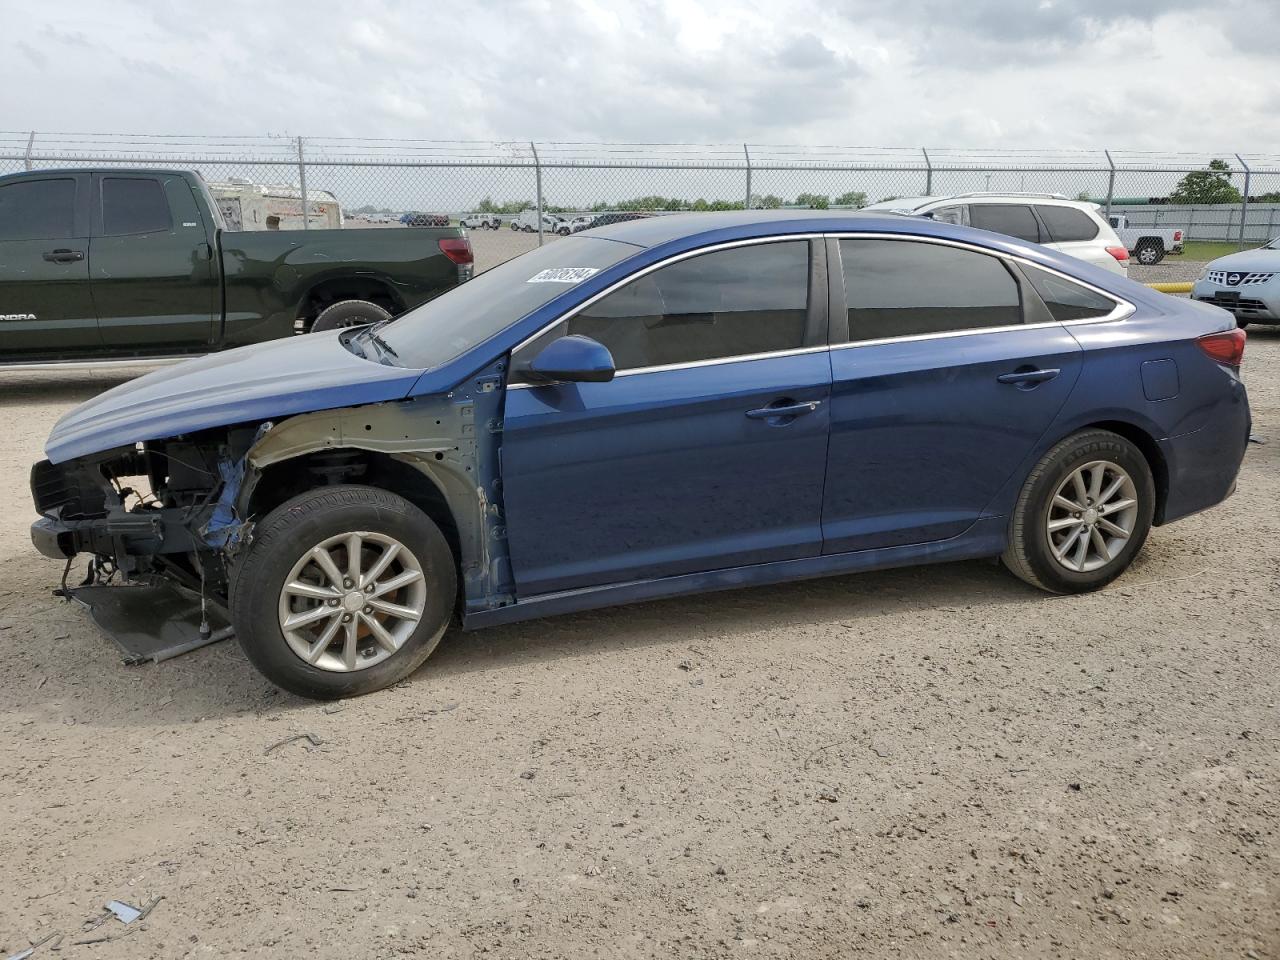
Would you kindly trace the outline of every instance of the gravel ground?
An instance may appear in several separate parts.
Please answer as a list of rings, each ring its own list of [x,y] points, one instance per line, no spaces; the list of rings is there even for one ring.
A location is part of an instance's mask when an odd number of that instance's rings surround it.
[[[1052,600],[985,562],[959,563],[681,599],[452,636],[418,675],[388,692],[327,706],[276,693],[228,642],[156,667],[129,668],[75,609],[50,597],[62,569],[30,548],[27,468],[62,411],[116,382],[108,375],[13,374],[1,388],[0,599],[0,956],[61,930],[61,958],[298,957],[891,957],[1272,958],[1280,956],[1280,724],[1280,515],[1280,330],[1251,333],[1247,369],[1257,430],[1272,442],[1250,448],[1237,494],[1221,507],[1155,532],[1134,569],[1102,594]],[[143,923],[82,928],[112,897],[138,904],[165,897]],[[92,947],[73,941],[124,936]]]

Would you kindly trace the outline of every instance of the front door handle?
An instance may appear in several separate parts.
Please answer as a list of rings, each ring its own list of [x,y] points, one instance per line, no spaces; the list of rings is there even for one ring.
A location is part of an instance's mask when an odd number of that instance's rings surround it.
[[[1000,375],[996,378],[999,383],[1006,384],[1038,383],[1051,380],[1060,374],[1060,369],[1053,368],[1051,369],[1035,369],[1021,370]]]
[[[68,249],[57,249],[43,253],[43,259],[50,262],[65,263],[80,261],[84,259],[84,255],[83,251],[72,250]]]
[[[818,409],[821,401],[808,401],[799,403],[789,402],[784,402],[779,405],[773,405],[746,411],[746,417],[753,419],[793,418],[814,412]]]

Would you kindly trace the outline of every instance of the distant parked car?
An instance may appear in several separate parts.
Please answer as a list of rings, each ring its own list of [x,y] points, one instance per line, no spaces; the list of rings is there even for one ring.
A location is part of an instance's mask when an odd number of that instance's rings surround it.
[[[408,219],[402,218],[402,222],[411,227],[438,227],[449,226],[449,219],[448,215],[441,213],[416,213],[411,215],[406,215]]]
[[[496,230],[500,228],[501,224],[501,220],[497,215],[493,214],[472,213],[460,219],[460,225],[470,229],[485,229]]]
[[[1238,325],[1242,328],[1253,322],[1265,324],[1280,324],[1280,238],[1276,238],[1261,248],[1232,254],[1210,262],[1193,286],[1193,298],[1227,309],[1234,315]]]
[[[1108,217],[1108,221],[1130,254],[1142,265],[1153,265],[1162,261],[1166,254],[1181,254],[1183,250],[1184,231],[1176,228],[1164,229],[1149,227],[1130,227],[1127,216],[1121,214],[1114,214]]]
[[[509,223],[512,230],[532,233],[538,231],[539,227],[538,212],[534,209],[526,209],[520,213]],[[546,233],[559,233],[561,224],[565,222],[563,217],[549,213],[542,213],[542,230]]]
[[[119,385],[62,416],[31,473],[36,548],[64,562],[87,553],[95,570],[123,582],[194,586],[227,611],[248,659],[273,682],[304,697],[348,697],[398,683],[424,663],[456,619],[465,630],[602,606],[924,562],[999,557],[1015,576],[1054,594],[1099,590],[1128,569],[1154,525],[1171,523],[1229,497],[1245,452],[1251,416],[1239,368],[1247,339],[1224,311],[1167,296],[1044,247],[920,217],[753,210],[663,217],[588,231],[509,260],[389,323],[253,347],[194,361]],[[156,631],[167,618],[142,616],[135,629]]]
[[[589,214],[576,217],[563,223],[558,232],[562,235],[567,236],[571,234],[580,232],[589,228],[594,225],[597,219],[597,215],[593,214]]]
[[[1126,275],[1129,256],[1127,248],[1101,214],[1097,203],[1073,201],[1056,194],[1019,194],[969,193],[947,196],[913,197],[881,202],[864,208],[869,211],[889,211],[929,217],[938,221],[970,226],[1041,244],[1121,275]]]

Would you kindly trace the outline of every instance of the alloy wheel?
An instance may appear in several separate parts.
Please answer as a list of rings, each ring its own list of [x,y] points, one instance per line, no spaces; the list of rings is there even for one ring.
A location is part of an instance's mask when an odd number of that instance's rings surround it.
[[[1045,522],[1051,552],[1056,561],[1068,570],[1079,573],[1097,570],[1112,562],[1128,543],[1134,532],[1138,514],[1137,488],[1132,478],[1122,467],[1110,461],[1095,460],[1073,469],[1059,486],[1050,503]]]
[[[426,581],[420,562],[409,548],[391,536],[370,532],[350,532],[331,537],[314,546],[297,560],[281,588],[278,607],[280,629],[291,650],[305,662],[325,671],[340,672],[363,670],[387,659],[401,648],[415,630],[424,613],[427,598]]]

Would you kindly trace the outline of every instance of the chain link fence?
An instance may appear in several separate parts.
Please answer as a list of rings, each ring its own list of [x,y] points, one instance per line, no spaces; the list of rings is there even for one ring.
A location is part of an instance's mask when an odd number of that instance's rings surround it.
[[[96,166],[195,169],[209,182],[231,224],[243,229],[308,228],[327,226],[398,228],[419,224],[464,223],[469,229],[480,270],[588,225],[598,216],[757,208],[854,209],[889,199],[980,192],[1053,194],[1096,202],[1110,213],[1126,215],[1131,226],[1182,229],[1186,239],[1254,245],[1274,237],[1280,226],[1280,156],[1243,153],[1197,154],[1096,150],[1018,151],[727,144],[424,141],[265,136],[227,137],[56,134],[0,131],[0,174],[36,169]],[[262,210],[240,209],[251,192]]]

